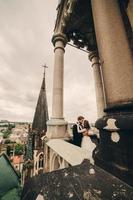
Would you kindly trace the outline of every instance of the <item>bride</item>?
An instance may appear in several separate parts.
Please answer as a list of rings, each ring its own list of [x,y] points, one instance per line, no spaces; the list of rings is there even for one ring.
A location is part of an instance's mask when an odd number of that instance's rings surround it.
[[[90,126],[88,121],[86,120],[84,120],[82,124],[83,125],[78,127],[78,132],[83,134],[81,145],[81,149],[82,148],[85,155],[85,158],[90,160],[90,162],[93,166],[94,164],[94,160],[92,156],[93,152],[96,147],[95,143],[93,143],[90,137],[92,135],[93,135],[90,130]]]

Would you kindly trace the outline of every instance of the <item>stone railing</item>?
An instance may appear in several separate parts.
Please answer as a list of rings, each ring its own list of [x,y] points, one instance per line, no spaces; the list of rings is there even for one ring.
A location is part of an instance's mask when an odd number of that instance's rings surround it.
[[[45,143],[45,172],[49,172],[60,169],[80,164],[86,157],[85,153],[84,152],[81,148],[61,139],[51,139]]]

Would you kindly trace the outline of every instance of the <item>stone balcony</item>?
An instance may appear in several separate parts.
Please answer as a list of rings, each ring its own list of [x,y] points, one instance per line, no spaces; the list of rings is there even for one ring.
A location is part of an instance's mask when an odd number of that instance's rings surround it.
[[[45,161],[45,172],[49,172],[54,171],[56,170],[65,168],[70,166],[74,166],[78,165],[82,163],[85,158],[86,160],[86,154],[83,150],[83,149],[68,142],[61,139],[50,139],[47,143],[46,141],[45,150],[45,156],[46,154]]]

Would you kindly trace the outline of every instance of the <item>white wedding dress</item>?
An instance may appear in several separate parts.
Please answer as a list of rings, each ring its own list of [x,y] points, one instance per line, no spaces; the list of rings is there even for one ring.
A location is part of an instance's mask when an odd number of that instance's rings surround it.
[[[95,143],[92,142],[89,136],[83,136],[81,144],[81,147],[85,156],[85,158],[90,160],[90,163],[94,165],[94,160],[92,156],[93,150],[94,150],[96,146]]]

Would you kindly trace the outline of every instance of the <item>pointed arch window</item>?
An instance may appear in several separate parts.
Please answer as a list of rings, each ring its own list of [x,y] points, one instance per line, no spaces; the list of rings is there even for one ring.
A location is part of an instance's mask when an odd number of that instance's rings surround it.
[[[39,159],[39,168],[43,168],[44,156],[43,154],[40,154]]]

